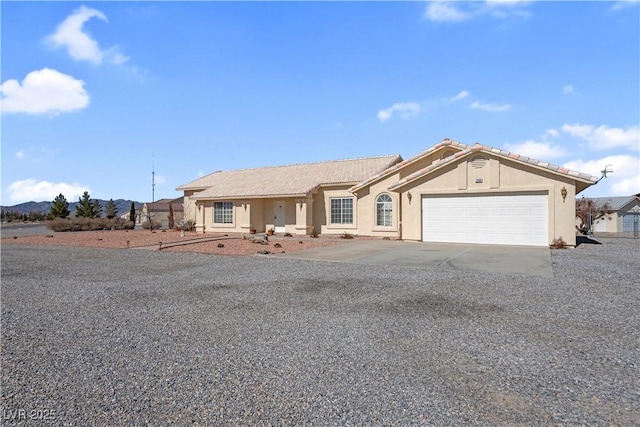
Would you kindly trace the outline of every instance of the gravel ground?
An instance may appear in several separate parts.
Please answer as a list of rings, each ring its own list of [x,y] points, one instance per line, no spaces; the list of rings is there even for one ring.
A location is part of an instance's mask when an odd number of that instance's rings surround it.
[[[599,239],[603,244],[584,244],[573,250],[552,250],[555,278],[547,278],[304,261],[260,256],[228,257],[201,254],[46,246],[10,245],[2,246],[2,404],[4,425],[52,424],[61,425],[462,425],[640,425],[640,391],[638,365],[640,352],[638,239]]]

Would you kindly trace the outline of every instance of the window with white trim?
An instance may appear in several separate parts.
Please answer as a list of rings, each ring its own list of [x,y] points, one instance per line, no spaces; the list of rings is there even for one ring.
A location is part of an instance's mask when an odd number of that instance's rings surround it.
[[[379,196],[376,200],[376,226],[388,227],[392,226],[393,205],[391,195],[384,193]]]
[[[233,202],[214,202],[213,220],[214,224],[233,224]]]
[[[353,198],[330,198],[330,224],[353,224]]]

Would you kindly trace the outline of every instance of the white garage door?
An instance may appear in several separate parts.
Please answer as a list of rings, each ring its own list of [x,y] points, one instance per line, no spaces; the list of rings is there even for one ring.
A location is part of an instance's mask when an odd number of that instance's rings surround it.
[[[500,195],[454,196],[424,196],[422,201],[423,219],[423,242],[443,242],[543,246],[548,246],[548,210],[546,194],[525,194],[511,195]]]

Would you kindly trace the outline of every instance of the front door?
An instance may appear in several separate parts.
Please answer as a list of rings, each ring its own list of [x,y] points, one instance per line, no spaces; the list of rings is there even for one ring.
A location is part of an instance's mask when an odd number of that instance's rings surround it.
[[[285,201],[276,201],[274,209],[274,222],[275,232],[281,233],[285,233]]]

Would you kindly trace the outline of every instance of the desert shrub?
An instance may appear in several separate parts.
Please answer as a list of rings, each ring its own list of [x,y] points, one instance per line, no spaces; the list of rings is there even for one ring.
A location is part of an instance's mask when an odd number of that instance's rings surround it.
[[[46,225],[50,230],[58,232],[70,231],[71,229],[71,224],[70,226],[71,221],[70,219],[60,218],[54,218],[54,219],[46,222]]]
[[[340,238],[345,239],[353,239],[354,237],[354,235],[349,233],[345,231],[341,236],[340,234]]]
[[[189,219],[184,222],[185,226],[185,231],[195,231],[195,227],[196,223],[195,220]]]
[[[83,217],[79,218],[56,218],[46,223],[47,227],[51,230],[57,232],[74,231],[114,230],[133,229],[135,224],[133,222],[120,219],[94,218],[88,218]]]
[[[152,231],[153,230],[156,230],[161,228],[161,222],[152,219],[151,221],[148,220],[142,223],[142,227],[145,229],[149,230],[151,226]]]
[[[564,241],[562,237],[558,237],[560,238],[554,238],[551,244],[550,243],[550,248],[555,249],[563,249],[568,247],[568,244]]]

